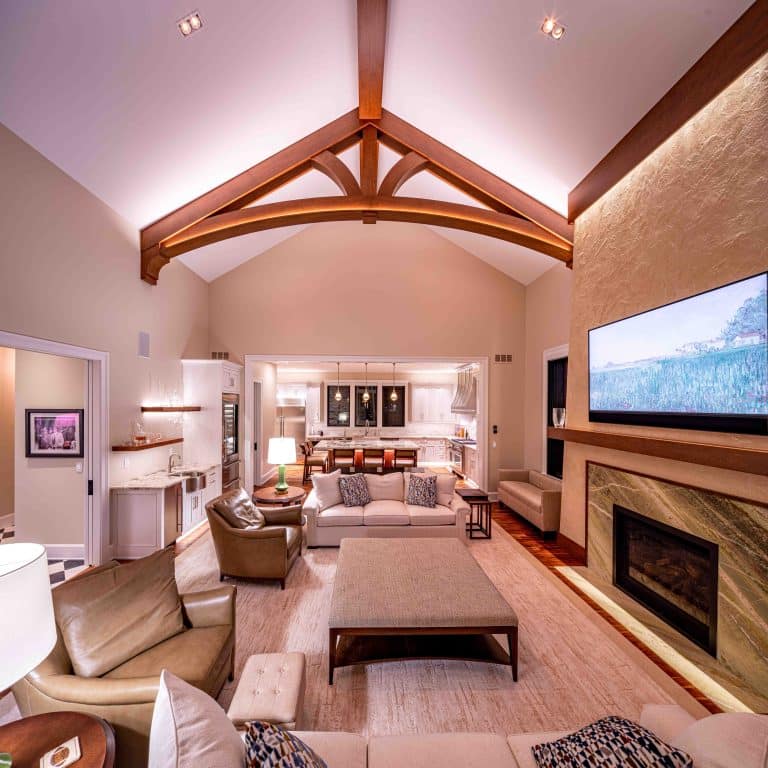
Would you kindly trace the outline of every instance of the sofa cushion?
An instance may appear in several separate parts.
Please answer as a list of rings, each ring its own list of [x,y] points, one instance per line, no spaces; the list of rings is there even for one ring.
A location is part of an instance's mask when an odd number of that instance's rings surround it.
[[[236,492],[221,497],[213,503],[213,507],[225,520],[231,527],[242,529],[259,529],[264,526],[265,520],[263,515],[253,502],[251,498],[245,490],[241,488]]]
[[[562,481],[553,477],[534,470],[529,470],[529,483],[543,490],[562,492]]]
[[[357,734],[341,732],[294,732],[296,736],[309,746],[332,768],[367,768],[367,742],[365,738]]]
[[[410,519],[407,508],[403,502],[392,500],[379,500],[368,503],[363,510],[363,524],[367,526],[385,526],[410,525]]]
[[[442,768],[517,768],[515,761],[505,739],[500,735],[480,733],[452,733],[448,734],[424,734],[370,737],[368,747],[368,768],[400,768],[404,766],[411,768],[433,768],[438,765]]]
[[[438,526],[447,525],[454,525],[456,521],[456,512],[450,508],[439,504],[432,508],[408,504],[406,506],[410,519],[410,525],[417,525]]]
[[[366,474],[365,476],[371,500],[375,501],[380,500],[391,500],[404,501],[404,495],[403,480],[399,473],[390,473],[383,475]]]
[[[200,689],[207,690],[217,677],[221,663],[229,663],[229,658],[221,653],[233,634],[233,628],[229,626],[214,626],[188,629],[132,658],[109,672],[102,677],[109,679],[125,679],[145,677],[156,677],[164,669]]]
[[[681,732],[670,742],[673,746],[689,754],[693,759],[695,768],[765,768],[768,764],[768,716],[748,713],[722,713],[709,716],[696,721]]]
[[[326,509],[343,503],[339,485],[339,479],[341,476],[341,470],[337,470],[331,473],[325,474],[312,473],[311,477],[319,512]]]
[[[342,504],[338,504],[324,510],[316,515],[316,523],[318,527],[359,526],[363,525],[363,506],[350,507],[346,507]]]
[[[339,487],[344,505],[352,507],[364,505],[371,501],[366,480],[364,474],[355,474],[347,476],[342,476],[339,480]]]
[[[163,671],[153,712],[149,742],[148,768],[180,768],[184,766],[209,766],[219,768],[242,768],[245,757],[245,748],[236,730],[218,703],[208,695],[181,680],[167,671]]]
[[[500,493],[506,493],[516,499],[518,499],[530,507],[537,508],[541,506],[542,490],[528,483],[516,481],[503,481],[498,484],[498,489]]]
[[[456,485],[457,477],[452,474],[436,474],[437,490],[437,504],[448,507],[452,505]]]
[[[414,474],[410,474],[406,499],[407,504],[419,505],[425,507],[433,508],[437,501],[437,489],[436,476],[433,474],[426,474],[422,475]]]
[[[277,725],[260,721],[252,721],[247,724],[245,740],[247,768],[328,768],[325,762],[316,754],[312,748],[295,735]]]
[[[175,578],[173,549],[171,547],[130,563],[87,574],[62,584],[52,592],[56,621],[76,674],[81,677],[98,677],[129,659],[181,632],[184,628],[181,603]]]
[[[518,768],[538,768],[537,764],[533,756],[532,747],[542,743],[556,740],[568,735],[569,731],[562,732],[546,732],[523,734],[513,734],[508,737],[508,744],[517,762]]]

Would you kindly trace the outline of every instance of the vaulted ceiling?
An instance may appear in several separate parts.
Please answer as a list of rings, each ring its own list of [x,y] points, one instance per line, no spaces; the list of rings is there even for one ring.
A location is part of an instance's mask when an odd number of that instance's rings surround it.
[[[139,229],[358,105],[356,3],[352,0],[217,0],[197,6],[205,26],[191,38],[182,38],[174,22],[193,9],[183,0],[110,1],[0,0],[0,120]],[[537,0],[390,0],[383,99],[386,108],[563,214],[568,193],[751,3],[747,0],[620,0],[562,0],[556,12],[567,32],[558,43],[539,33],[540,21],[553,9]],[[438,230],[443,235],[526,284],[555,262],[519,245],[464,232]],[[212,279],[296,232],[295,228],[256,233],[208,246],[179,257],[206,279]],[[274,194],[272,201],[339,193],[327,177],[311,171]],[[429,174],[420,174],[406,183],[400,194],[464,202],[463,195]],[[381,152],[379,180],[398,157]],[[344,158],[356,171],[357,151]]]

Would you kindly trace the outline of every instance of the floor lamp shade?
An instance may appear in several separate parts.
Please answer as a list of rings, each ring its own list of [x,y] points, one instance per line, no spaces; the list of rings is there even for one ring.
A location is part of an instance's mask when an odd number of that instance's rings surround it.
[[[40,544],[13,543],[0,545],[0,659],[0,690],[4,690],[22,678],[48,656],[56,643],[56,632],[46,551]]]

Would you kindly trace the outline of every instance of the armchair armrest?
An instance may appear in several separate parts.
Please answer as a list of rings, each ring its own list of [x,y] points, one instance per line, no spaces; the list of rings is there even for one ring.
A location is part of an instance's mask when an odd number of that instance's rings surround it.
[[[185,618],[189,625],[196,628],[227,625],[235,626],[235,609],[236,587],[229,585],[225,585],[220,587],[204,591],[180,595]]]
[[[259,511],[263,514],[268,525],[302,525],[304,520],[302,509],[302,505],[298,504],[280,508],[272,507],[271,508],[259,507]]]
[[[529,471],[524,469],[498,469],[498,480],[502,481],[506,480],[510,481],[525,482],[529,482],[530,477],[529,475]]]
[[[671,704],[646,704],[641,711],[640,724],[654,733],[665,742],[670,743],[684,730],[697,720],[679,705]]]
[[[135,678],[87,678],[74,675],[53,675],[44,677],[35,675],[28,675],[26,679],[29,684],[42,693],[50,698],[79,705],[107,706],[154,703],[159,686],[159,676]]]
[[[315,490],[313,489],[306,498],[303,504],[303,512],[309,520],[314,520],[319,512],[319,506]]]

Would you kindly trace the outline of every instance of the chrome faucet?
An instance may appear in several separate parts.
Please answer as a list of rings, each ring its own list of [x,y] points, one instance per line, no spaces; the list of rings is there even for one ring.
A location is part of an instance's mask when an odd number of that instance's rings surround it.
[[[174,452],[169,455],[168,470],[169,475],[173,471],[174,465],[174,458],[178,459],[178,463],[177,466],[182,463],[182,458],[180,454]]]

